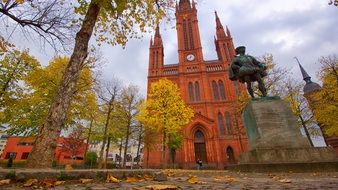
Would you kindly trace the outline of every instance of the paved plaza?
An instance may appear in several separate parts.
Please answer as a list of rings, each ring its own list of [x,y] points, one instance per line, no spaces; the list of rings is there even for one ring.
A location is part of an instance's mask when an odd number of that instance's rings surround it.
[[[127,182],[125,179],[118,183],[107,183],[103,180],[100,181],[95,179],[88,183],[83,184],[78,180],[67,180],[65,184],[49,188],[40,186],[23,187],[24,182],[18,182],[7,185],[0,186],[0,189],[6,190],[37,189],[75,190],[99,190],[118,189],[133,190],[156,189],[199,189],[203,190],[230,189],[292,189],[338,189],[338,172],[328,173],[248,173],[243,173],[239,172],[203,170],[202,171],[190,170],[165,170],[164,172],[168,177],[166,181],[156,181],[153,179],[144,179],[140,176],[137,180]]]

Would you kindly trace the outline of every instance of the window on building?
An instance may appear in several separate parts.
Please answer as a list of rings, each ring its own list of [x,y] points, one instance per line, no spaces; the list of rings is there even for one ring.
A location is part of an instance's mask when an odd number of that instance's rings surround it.
[[[195,84],[195,91],[196,101],[200,101],[201,97],[200,96],[200,91],[199,82],[196,81]]]
[[[192,26],[190,18],[188,21],[190,21],[188,23],[189,33],[190,47],[190,49],[194,49],[194,42],[193,37]]]
[[[227,112],[225,114],[226,123],[227,131],[228,134],[233,134],[233,130],[231,118],[230,114]]]
[[[190,101],[194,101],[194,99],[193,86],[192,82],[189,82],[188,86],[189,98]]]
[[[188,50],[189,49],[188,40],[187,25],[187,21],[185,20],[183,20],[183,28],[184,38],[185,50]]]
[[[26,159],[28,158],[29,152],[23,152],[22,156],[21,154],[21,159],[25,160]]]
[[[19,146],[33,146],[33,142],[20,142],[16,145]]]
[[[218,125],[220,133],[220,135],[225,135],[225,130],[223,116],[221,113],[218,113]]]
[[[225,93],[225,89],[223,81],[219,80],[218,85],[219,85],[220,95],[222,100],[225,100],[226,98]]]
[[[214,97],[214,99],[219,100],[219,96],[217,83],[214,81],[212,81],[212,86]]]

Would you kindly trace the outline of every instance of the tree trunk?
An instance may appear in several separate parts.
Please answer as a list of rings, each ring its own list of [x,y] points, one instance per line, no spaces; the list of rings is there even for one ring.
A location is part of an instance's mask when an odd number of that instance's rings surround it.
[[[93,118],[91,118],[89,129],[88,134],[86,141],[87,144],[86,147],[84,154],[84,158],[85,158],[88,151],[89,143],[92,130],[93,120]]]
[[[123,143],[123,139],[121,138],[119,150],[119,158],[120,156],[119,163],[120,168],[121,166],[122,152]]]
[[[164,130],[163,135],[163,142],[162,146],[163,146],[162,158],[163,168],[166,169],[167,167],[167,161],[166,146],[166,134]]]
[[[106,151],[104,165],[104,166],[102,167],[107,168],[107,163],[109,151],[110,145],[111,137],[108,137],[107,146],[106,147]]]
[[[301,123],[305,132],[306,135],[311,146],[312,147],[314,147],[311,137],[306,126],[306,124],[302,116],[300,115],[299,117],[301,121]]]
[[[126,166],[126,158],[128,146],[130,133],[130,120],[129,118],[128,125],[126,135],[125,143],[124,152],[123,164],[123,168],[127,167]]]
[[[176,153],[176,149],[171,149],[171,154],[172,168],[175,169],[175,161]]]
[[[66,119],[66,114],[74,93],[79,75],[83,67],[84,60],[87,58],[88,43],[92,34],[100,9],[98,5],[94,3],[90,3],[80,31],[76,34],[75,45],[73,53],[67,66],[60,85],[50,108],[47,116],[40,128],[40,131],[35,141],[32,151],[28,156],[26,167],[31,168],[50,168],[54,159],[54,153],[57,146],[57,139],[59,136]]]
[[[138,144],[136,157],[138,158],[137,163],[138,166],[141,158],[139,158],[140,154],[140,149],[142,141],[142,125],[140,128],[139,138],[138,136]]]

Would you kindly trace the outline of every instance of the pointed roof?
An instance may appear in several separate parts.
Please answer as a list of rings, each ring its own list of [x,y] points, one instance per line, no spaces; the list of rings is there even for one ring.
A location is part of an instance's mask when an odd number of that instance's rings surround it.
[[[311,81],[311,78],[300,63],[297,57],[295,57],[296,61],[297,61],[301,71],[303,78],[303,79],[306,83],[304,87],[303,86],[303,90],[304,94],[319,90],[321,89],[321,86],[318,84]]]
[[[155,33],[154,38],[153,45],[158,45],[163,46],[162,39],[160,33],[159,25],[158,24],[155,30]]]
[[[223,30],[223,27],[218,16],[217,11],[215,11],[216,23],[216,27],[218,28],[222,28]]]
[[[222,24],[218,16],[217,11],[215,11],[216,27],[216,33],[217,39],[222,39],[226,38],[226,35]]]

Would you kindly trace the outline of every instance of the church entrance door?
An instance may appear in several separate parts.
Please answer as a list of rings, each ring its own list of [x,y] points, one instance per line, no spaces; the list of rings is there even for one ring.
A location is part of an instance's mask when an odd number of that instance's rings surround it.
[[[228,163],[233,164],[235,163],[234,151],[233,150],[229,145],[229,148],[228,146],[226,150],[227,158]]]
[[[207,156],[205,140],[204,135],[200,130],[197,130],[195,133],[194,137],[194,141],[195,157],[196,161],[198,159],[202,160],[203,163],[207,163]]]

